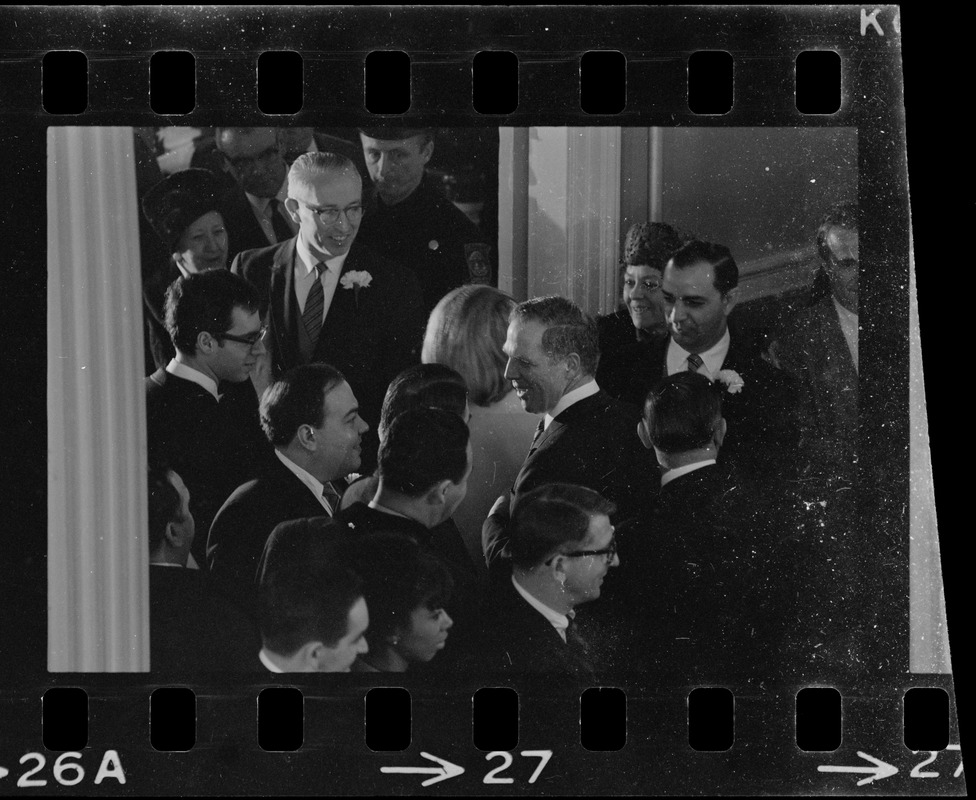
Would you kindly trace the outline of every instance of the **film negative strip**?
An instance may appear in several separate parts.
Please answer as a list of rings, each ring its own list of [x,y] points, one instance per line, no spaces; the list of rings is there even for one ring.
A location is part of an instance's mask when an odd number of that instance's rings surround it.
[[[912,33],[898,6],[821,7],[303,8],[19,8],[0,11],[0,112],[4,121],[7,254],[8,411],[0,697],[0,793],[169,794],[682,794],[965,794],[957,705],[963,688],[950,667],[947,611],[960,635],[961,545],[937,536],[926,402],[945,398],[939,374],[923,383],[913,252],[937,259],[926,217],[928,140],[912,139],[929,84],[903,79],[903,43]],[[796,602],[808,631],[786,656],[732,614],[708,630],[748,656],[744,670],[720,660],[682,672],[649,610],[612,668],[567,686],[550,674],[428,669],[322,675],[252,671],[161,670],[150,658],[144,379],[155,355],[143,340],[148,261],[170,252],[148,246],[139,203],[152,183],[195,166],[213,170],[229,191],[279,155],[311,128],[317,145],[347,154],[382,198],[404,188],[378,177],[384,128],[439,131],[418,172],[471,221],[473,233],[459,242],[459,283],[495,285],[519,301],[559,293],[592,315],[619,316],[624,241],[635,222],[667,222],[689,236],[727,245],[740,269],[733,319],[765,335],[760,345],[774,362],[776,335],[806,303],[823,253],[825,276],[851,262],[814,237],[825,211],[842,200],[854,205],[854,265],[853,300],[838,283],[820,285],[822,300],[836,303],[837,346],[855,357],[852,472],[843,480],[792,482],[808,516],[792,538],[821,555],[789,572],[752,565],[748,579]],[[621,536],[620,567],[611,546],[561,555],[606,567],[605,587],[596,582],[590,636],[615,627],[614,583],[634,582],[649,608],[669,542],[662,540],[629,565]],[[351,225],[359,200],[330,197],[264,222],[269,244],[326,215]],[[225,153],[218,130],[279,130],[271,149]],[[714,322],[693,291],[685,331]],[[186,637],[188,647],[224,648],[228,631]],[[431,259],[448,251],[448,234],[423,233]],[[672,337],[682,328],[671,314],[686,295],[665,284]],[[740,556],[702,554],[702,560],[734,572]],[[932,415],[933,446],[958,439]],[[697,608],[704,594],[652,600]],[[391,319],[407,324],[406,303],[389,307]],[[360,299],[369,283],[334,286]],[[187,227],[179,213],[162,227]],[[239,233],[228,217],[230,249]]]

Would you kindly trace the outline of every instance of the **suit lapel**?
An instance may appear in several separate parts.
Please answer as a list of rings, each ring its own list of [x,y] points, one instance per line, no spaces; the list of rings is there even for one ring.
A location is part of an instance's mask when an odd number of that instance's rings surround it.
[[[296,241],[293,237],[275,252],[271,273],[270,300],[270,312],[272,319],[272,327],[275,333],[275,347],[281,355],[279,361],[282,365],[298,363],[297,354],[294,350],[297,339],[295,330],[297,307],[294,291],[294,263],[297,256]]]
[[[356,331],[363,326],[364,315],[368,314],[370,288],[360,290],[357,305],[356,290],[344,288],[341,283],[342,277],[351,271],[359,269],[361,265],[360,250],[354,243],[346,259],[321,331],[315,352],[317,358],[327,361],[331,364],[337,365],[344,360],[335,354],[348,352],[350,347],[355,347],[361,337]]]
[[[829,372],[834,372],[836,376],[835,381],[839,387],[856,387],[858,380],[857,374],[847,341],[845,337],[832,301],[828,298],[827,302],[817,310],[823,333],[824,351],[833,354],[837,357],[825,359],[824,369]]]

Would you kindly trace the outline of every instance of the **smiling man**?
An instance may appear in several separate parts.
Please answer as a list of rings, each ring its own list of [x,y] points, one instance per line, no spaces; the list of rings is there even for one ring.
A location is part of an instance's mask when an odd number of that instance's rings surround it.
[[[362,240],[382,255],[414,271],[422,287],[425,309],[428,314],[441,298],[451,290],[470,280],[469,259],[474,270],[484,272],[484,267],[478,262],[484,250],[464,246],[484,241],[477,228],[443,193],[426,174],[426,167],[434,152],[436,130],[431,128],[370,127],[359,129],[367,169],[375,187],[375,194],[362,228]]]
[[[304,154],[295,160],[288,175],[287,211],[298,230],[298,235],[276,246],[241,253],[230,267],[260,289],[268,306],[273,369],[276,376],[300,364],[325,361],[343,372],[361,404],[361,414],[375,432],[387,384],[406,367],[418,361],[425,321],[417,279],[410,271],[397,268],[359,243],[356,238],[365,213],[362,200],[362,181],[353,163],[342,155],[321,152]],[[376,439],[371,435],[364,450],[364,467],[370,470],[375,463]]]
[[[200,530],[206,531],[219,507],[236,486],[252,477],[271,454],[259,428],[257,395],[248,377],[258,358],[264,354],[265,331],[260,320],[258,293],[247,282],[225,270],[214,270],[179,278],[168,288],[165,301],[165,322],[176,352],[174,359],[146,379],[147,437],[150,463],[164,462],[179,473],[191,495],[191,510]],[[199,565],[204,562],[205,536],[195,538],[191,554]]]
[[[594,377],[600,357],[596,323],[571,301],[560,297],[543,297],[521,303],[513,310],[503,351],[508,359],[506,372],[526,412],[544,415],[532,444],[509,495],[500,496],[484,526],[482,541],[489,568],[501,558],[507,542],[506,522],[519,497],[542,484],[557,482],[573,483],[591,488],[615,503],[625,516],[643,507],[653,476],[652,466],[635,432],[640,410],[611,398],[599,388]]]
[[[738,267],[729,249],[721,245],[695,240],[685,244],[666,262],[661,289],[671,336],[646,352],[639,373],[643,375],[645,395],[666,377],[682,371],[696,372],[710,379],[739,379],[727,394],[724,407],[729,429],[721,455],[724,461],[732,462],[751,475],[784,475],[795,468],[798,433],[795,385],[787,374],[766,362],[744,333],[730,326],[730,316],[738,301]]]
[[[359,415],[358,402],[349,385],[338,371],[324,363],[296,367],[267,389],[261,400],[261,423],[268,440],[274,448],[274,459],[260,476],[238,487],[227,499],[213,521],[207,546],[208,565],[221,590],[247,610],[253,611],[257,566],[266,543],[275,527],[286,520],[334,514],[344,483],[334,484],[361,467],[362,436],[369,428]]]

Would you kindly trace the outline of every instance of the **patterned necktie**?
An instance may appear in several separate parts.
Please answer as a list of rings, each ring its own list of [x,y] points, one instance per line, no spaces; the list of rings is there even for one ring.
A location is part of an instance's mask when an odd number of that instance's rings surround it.
[[[690,354],[687,359],[688,364],[687,371],[697,373],[703,365],[703,359],[697,354]]]
[[[327,482],[323,485],[322,496],[329,507],[331,517],[335,515],[339,507],[340,499],[340,494],[330,482]]]
[[[271,222],[276,241],[279,243],[288,240],[294,235],[292,230],[282,215],[280,201],[273,197],[269,202],[268,207],[270,211]]]
[[[322,284],[322,273],[327,267],[322,261],[315,266],[315,279],[309,291],[302,317],[304,325],[312,344],[313,350],[318,341],[323,322],[324,298],[324,290]]]
[[[533,453],[537,447],[540,439],[545,430],[545,419],[543,418],[539,423],[530,446],[529,455]]]

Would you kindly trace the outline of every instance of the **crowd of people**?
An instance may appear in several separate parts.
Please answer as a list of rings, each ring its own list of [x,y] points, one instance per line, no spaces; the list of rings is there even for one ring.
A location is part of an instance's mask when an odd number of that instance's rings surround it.
[[[469,282],[464,243],[478,240],[475,227],[425,182],[436,133],[426,129],[363,129],[359,148],[313,138],[289,154],[275,129],[223,128],[214,137],[226,174],[193,168],[167,177],[143,197],[144,213],[171,257],[146,286],[147,321],[158,368],[147,379],[152,671],[416,672],[434,681],[449,675],[546,675],[554,686],[582,687],[614,672],[653,681],[785,677],[856,665],[857,655],[842,604],[853,602],[851,509],[844,504],[857,469],[857,213],[853,204],[832,208],[815,235],[822,270],[808,306],[765,339],[735,325],[739,272],[731,251],[656,222],[634,225],[624,242],[621,310],[597,320],[562,296],[516,300],[491,286]]]

